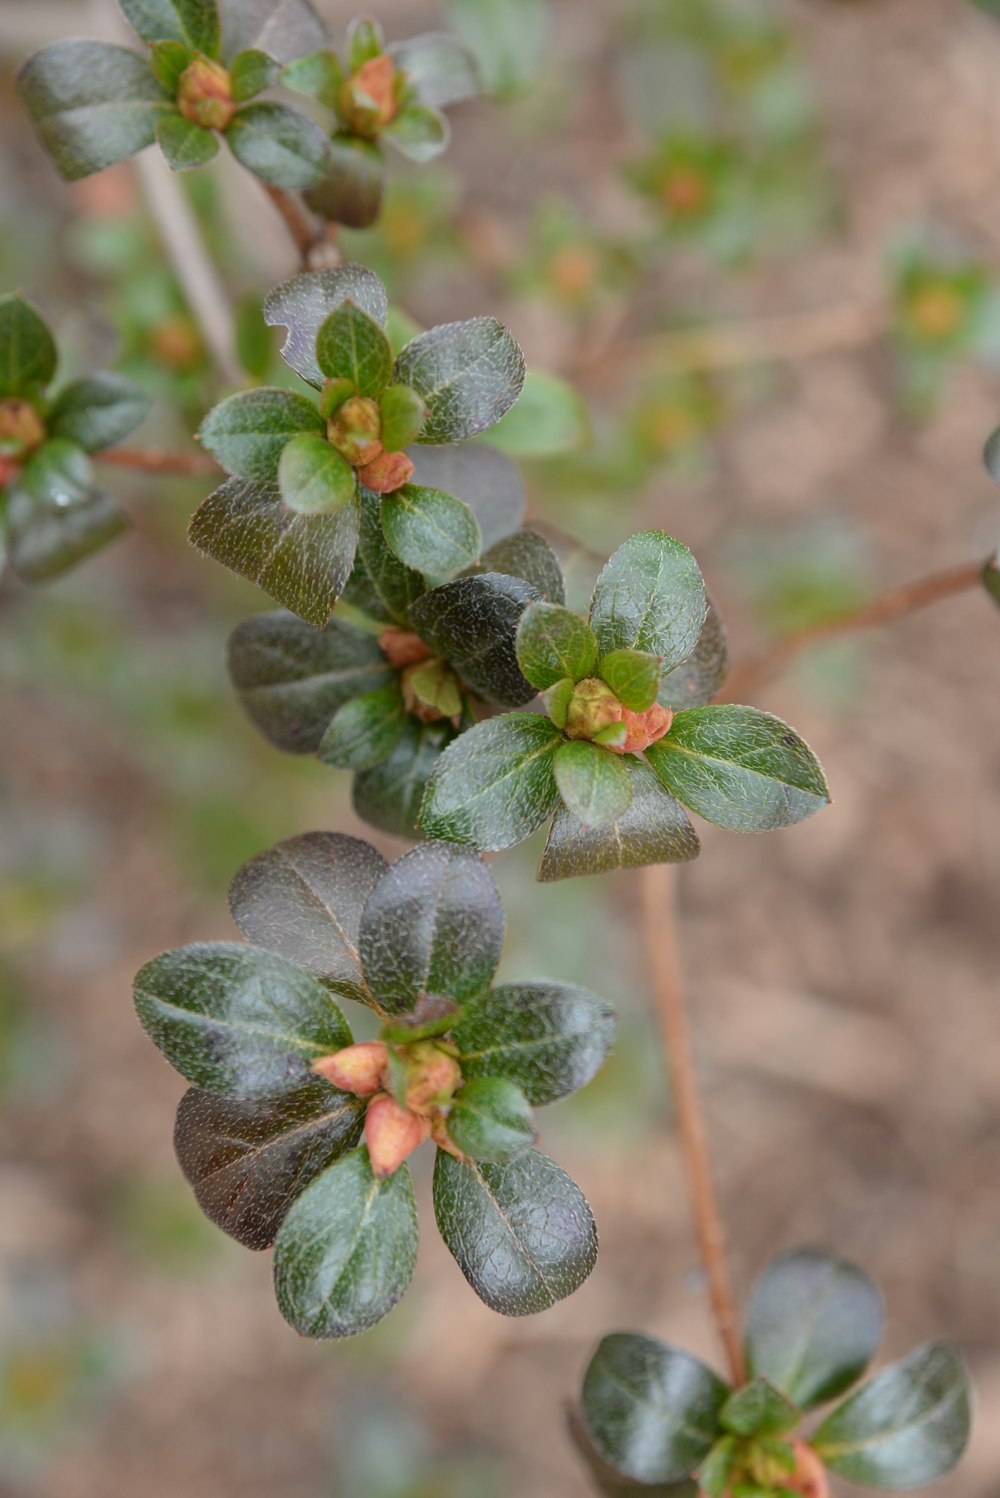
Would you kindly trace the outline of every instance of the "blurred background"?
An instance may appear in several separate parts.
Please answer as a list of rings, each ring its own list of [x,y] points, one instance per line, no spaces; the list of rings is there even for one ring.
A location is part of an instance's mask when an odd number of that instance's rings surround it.
[[[321,826],[375,837],[351,814],[348,776],[268,748],[239,713],[224,670],[227,631],[268,600],[186,546],[185,523],[210,480],[149,480],[109,468],[106,482],[134,520],[130,536],[48,588],[0,584],[0,1495],[10,1498],[574,1498],[588,1490],[560,1420],[596,1339],[610,1328],[646,1329],[715,1359],[637,934],[637,879],[625,874],[536,889],[534,843],[495,860],[510,915],[503,977],[546,975],[586,983],[621,1011],[616,1055],[589,1090],[542,1119],[546,1145],[588,1192],[603,1235],[599,1267],[581,1292],[540,1318],[505,1322],[478,1303],[432,1229],[427,1159],[416,1166],[425,1228],[414,1286],[387,1323],[343,1346],[299,1341],[274,1307],[268,1258],[235,1246],[201,1217],[171,1155],[172,1112],[184,1086],[139,1031],[129,1002],[132,973],[157,950],[232,935],[225,890],[239,863],[277,839]],[[533,368],[570,378],[584,398],[557,400],[524,445],[531,512],[606,554],[633,529],[662,525],[694,548],[727,622],[734,660],[791,631],[849,610],[881,588],[990,552],[1000,539],[1000,494],[981,469],[980,446],[1000,417],[1000,23],[962,0],[511,0],[508,42],[490,35],[476,3],[388,0],[378,8],[391,40],[454,20],[480,48],[497,95],[454,111],[455,143],[443,163],[413,171],[397,162],[382,224],[343,243],[387,279],[396,304],[424,324],[493,311],[514,329]],[[960,1498],[996,1494],[1000,1458],[1000,919],[1000,618],[984,595],[965,594],[882,632],[814,648],[755,693],[758,704],[793,720],[824,759],[836,804],[810,823],[757,840],[704,829],[702,859],[680,875],[683,947],[736,1273],[743,1291],[772,1254],[818,1242],[861,1261],[889,1298],[888,1355],[938,1335],[960,1340],[975,1369],[980,1413],[969,1459],[938,1491]],[[60,183],[22,116],[10,80],[19,60],[46,39],[96,31],[98,9],[78,0],[0,0],[0,285],[34,297],[59,332],[64,374],[110,365],[139,379],[157,399],[138,441],[183,447],[220,387],[128,165],[71,188]],[[273,378],[280,366],[259,318],[259,294],[296,267],[264,195],[223,160],[184,185],[235,302],[248,381]],[[352,10],[319,0],[338,37]]]

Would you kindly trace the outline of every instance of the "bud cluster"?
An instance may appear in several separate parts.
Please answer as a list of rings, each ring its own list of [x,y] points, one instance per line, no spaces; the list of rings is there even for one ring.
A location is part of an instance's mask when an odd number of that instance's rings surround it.
[[[656,703],[644,711],[639,712],[628,709],[605,682],[596,677],[588,677],[576,684],[565,708],[564,731],[569,738],[591,740],[617,753],[639,754],[669,731],[673,715],[671,710]]]
[[[44,424],[34,406],[24,399],[11,398],[0,400],[0,487],[10,481],[24,461],[44,440],[46,433]]]
[[[182,72],[178,82],[177,105],[180,114],[189,121],[204,128],[222,131],[229,125],[236,107],[232,94],[231,77],[221,64],[198,54]]]
[[[327,418],[327,437],[331,444],[357,472],[358,480],[372,492],[380,494],[394,492],[409,481],[414,471],[413,461],[403,452],[387,450],[383,444],[383,420],[379,403],[373,398],[353,393],[349,381],[329,380],[324,390],[323,411]]]
[[[345,125],[355,133],[365,137],[373,137],[394,119],[399,110],[405,77],[395,66],[391,57],[384,52],[365,61],[341,86],[337,100],[338,112]]]
[[[378,643],[391,664],[400,670],[400,686],[406,711],[426,724],[446,719],[457,720],[462,717],[464,685],[457,674],[447,662],[435,656],[418,634],[391,625],[378,637]]]

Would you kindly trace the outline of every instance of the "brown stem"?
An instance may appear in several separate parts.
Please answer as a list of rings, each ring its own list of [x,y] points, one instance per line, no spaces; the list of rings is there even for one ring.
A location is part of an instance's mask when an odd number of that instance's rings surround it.
[[[157,449],[130,449],[118,448],[94,455],[99,462],[132,469],[144,470],[151,473],[192,475],[215,474],[219,471],[215,461],[203,453],[169,452]]]
[[[319,227],[304,208],[300,198],[295,194],[268,184],[261,184],[279,213],[299,254],[301,267],[304,271],[326,268],[339,260],[336,244],[336,229],[334,225]]]
[[[658,864],[642,870],[642,901],[646,950],[671,1082],[672,1095],[693,1209],[700,1254],[707,1278],[712,1312],[726,1355],[732,1382],[739,1387],[746,1379],[739,1323],[725,1249],[725,1238],[720,1208],[713,1183],[707,1135],[700,1098],[684,996],[676,921],[675,870]]]
[[[751,693],[755,688],[775,674],[803,648],[816,640],[857,631],[891,622],[945,598],[980,585],[982,574],[982,562],[961,565],[909,583],[886,593],[848,614],[809,626],[779,641],[735,668],[725,685],[724,700],[735,701]]]

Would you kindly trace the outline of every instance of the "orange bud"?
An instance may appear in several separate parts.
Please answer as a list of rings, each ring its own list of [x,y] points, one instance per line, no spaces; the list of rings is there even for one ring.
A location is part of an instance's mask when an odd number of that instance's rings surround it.
[[[673,715],[672,710],[654,703],[650,708],[643,712],[636,712],[623,708],[622,721],[628,731],[622,746],[607,745],[615,752],[626,753],[640,753],[665,735],[669,730]]]
[[[381,430],[381,414],[377,403],[369,397],[353,396],[340,406],[327,423],[327,434],[330,442],[352,466],[362,467],[372,462],[382,451],[380,436]]]
[[[787,1491],[803,1495],[803,1498],[829,1498],[830,1491],[826,1470],[816,1453],[803,1441],[796,1439],[792,1441],[797,1463],[792,1474],[782,1474],[781,1484]]]
[[[407,1107],[420,1113],[449,1102],[462,1081],[462,1075],[457,1059],[432,1042],[418,1042],[408,1047],[406,1059],[407,1075]]]
[[[409,481],[414,471],[414,464],[405,453],[380,451],[379,455],[358,470],[358,477],[361,483],[374,493],[382,494],[394,492]]]
[[[378,636],[378,643],[383,652],[394,667],[400,668],[430,659],[432,652],[417,633],[391,625]]]
[[[358,134],[371,135],[394,118],[399,108],[396,87],[396,71],[392,58],[387,54],[383,53],[365,62],[341,87],[338,101],[339,109],[345,123]]]
[[[230,75],[220,64],[202,56],[197,56],[182,73],[178,84],[177,105],[180,112],[186,119],[203,127],[216,130],[224,130],[232,118],[236,106],[232,98]]]
[[[625,709],[610,687],[598,678],[587,678],[577,684],[568,705],[565,727],[566,736],[575,739],[591,739],[600,730],[623,720]]]
[[[467,1158],[451,1139],[447,1131],[447,1120],[443,1113],[437,1112],[431,1117],[431,1137],[436,1145],[463,1163],[467,1163]]]
[[[318,1059],[312,1066],[312,1071],[342,1090],[360,1097],[370,1097],[386,1085],[387,1052],[384,1044],[378,1040],[351,1045],[332,1055]]]
[[[381,1093],[371,1099],[366,1112],[364,1133],[373,1172],[379,1178],[391,1176],[429,1134],[430,1126],[428,1121],[400,1105],[389,1095]]]
[[[13,459],[22,459],[44,440],[45,428],[39,415],[29,402],[15,398],[0,401],[0,455]]]

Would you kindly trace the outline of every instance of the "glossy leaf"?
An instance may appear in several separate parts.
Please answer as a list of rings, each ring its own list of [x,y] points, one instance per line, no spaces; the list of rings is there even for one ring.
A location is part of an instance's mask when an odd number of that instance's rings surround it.
[[[283,1315],[301,1334],[312,1337],[343,1337],[361,1333],[383,1318],[405,1293],[415,1268],[418,1240],[417,1215],[411,1180],[405,1165],[382,1181],[373,1176],[366,1149],[358,1149],[320,1174],[291,1206],[275,1242],[274,1272],[277,1301]]]
[[[63,40],[52,43],[30,58],[18,74],[19,91],[44,145],[63,178],[72,182],[108,167],[153,143],[158,120],[176,109],[153,74],[147,60],[124,48],[99,41]]]
[[[719,693],[727,674],[728,662],[725,630],[717,608],[710,602],[698,642],[690,656],[678,666],[663,676],[657,696],[659,704],[678,710],[705,705]]]
[[[328,146],[327,172],[322,182],[305,194],[308,205],[319,217],[357,229],[369,228],[377,221],[381,207],[385,178],[385,164],[378,144],[347,134],[334,134]]]
[[[328,621],[352,569],[358,534],[358,508],[355,500],[326,515],[295,515],[285,507],[278,487],[232,478],[207,498],[196,512],[189,527],[189,540],[201,551],[263,588],[277,601],[319,629]]]
[[[457,1092],[448,1114],[447,1129],[451,1141],[472,1160],[483,1162],[497,1162],[510,1159],[534,1145],[536,1135],[531,1109],[522,1091],[512,1080],[499,1077],[484,1077],[468,1081]]]
[[[229,68],[232,94],[235,102],[242,103],[257,96],[277,80],[281,70],[275,59],[257,48],[250,48],[240,52],[233,58]]]
[[[647,652],[631,650],[618,650],[611,652],[602,659],[599,670],[600,676],[625,706],[631,710],[638,712],[645,712],[656,700],[661,678],[660,657]]]
[[[518,579],[497,572],[456,579],[430,591],[410,606],[409,617],[416,631],[432,651],[449,662],[472,691],[485,700],[511,706],[523,705],[537,694],[519,668],[515,651],[515,634],[523,611],[534,597],[534,590]]]
[[[560,603],[564,602],[564,584],[561,568],[555,553],[543,536],[531,530],[518,530],[491,545],[480,558],[480,568],[486,572],[499,572],[519,579],[532,587],[541,601]]]
[[[0,398],[25,395],[48,385],[56,371],[58,357],[55,342],[45,321],[32,305],[15,292],[0,296]]]
[[[403,737],[407,716],[398,682],[394,680],[376,689],[345,702],[334,715],[323,736],[318,752],[321,761],[336,768],[356,770],[370,769],[388,759]]]
[[[416,822],[430,775],[443,749],[455,737],[455,730],[446,722],[424,724],[413,718],[407,720],[399,745],[384,763],[355,777],[352,796],[355,811],[365,822],[391,835],[412,838],[417,836]]]
[[[593,1269],[597,1254],[597,1235],[591,1211],[577,1185],[553,1162],[533,1149],[505,1163],[463,1164],[441,1150],[436,1157],[433,1188],[435,1216],[443,1238],[473,1289],[490,1308],[508,1317],[533,1314],[547,1309],[579,1288]]]
[[[746,1343],[748,1367],[751,1375],[762,1375],[804,1410],[840,1395],[859,1378],[876,1353],[884,1328],[884,1309],[880,1293],[868,1276],[849,1262],[823,1252],[802,1249],[774,1259],[755,1283],[746,1315]]]
[[[310,1079],[311,1062],[351,1043],[350,1031],[328,991],[312,976],[278,955],[257,948],[231,943],[207,943],[169,951],[142,967],[134,982],[136,1010],[142,1027],[171,1063],[190,1083],[217,1094],[251,1099],[292,1091]]]
[[[485,549],[517,530],[523,521],[526,503],[523,479],[513,463],[493,448],[484,444],[438,447],[416,446],[409,455],[414,463],[413,483],[439,489],[460,496],[478,518]],[[491,570],[508,570],[501,566]]]
[[[617,820],[602,828],[586,827],[564,806],[557,810],[543,854],[538,877],[543,882],[584,875],[603,873],[619,868],[635,868],[657,863],[687,862],[697,856],[700,849],[698,838],[683,808],[665,792],[647,765],[630,755],[625,759],[632,786],[632,801],[627,811]]]
[[[228,59],[241,51],[253,48],[260,49],[280,62],[286,62],[324,45],[327,39],[325,27],[308,0],[218,0],[222,29],[222,54]]]
[[[555,755],[553,768],[557,786],[564,805],[585,827],[602,828],[620,820],[627,811],[632,799],[632,787],[628,769],[620,756],[594,743],[575,741],[562,744]]]
[[[378,622],[402,625],[408,624],[408,607],[425,592],[426,586],[422,575],[402,563],[389,548],[381,523],[381,499],[362,487],[360,491],[361,523],[355,566],[343,596],[348,601]]]
[[[292,436],[305,433],[319,436],[325,432],[325,425],[314,403],[298,393],[274,387],[263,387],[237,393],[213,408],[203,422],[197,438],[229,474],[252,480],[276,482],[281,454]]]
[[[306,115],[285,105],[267,101],[247,105],[237,111],[226,130],[226,139],[235,157],[245,168],[270,185],[288,190],[301,191],[322,182],[329,165],[328,138],[317,124]]]
[[[693,652],[704,624],[706,601],[700,570],[689,550],[662,531],[647,531],[634,534],[615,552],[599,575],[594,593],[590,618],[602,657],[613,650],[628,649],[647,651],[662,657],[664,671],[670,671]]]
[[[444,491],[407,484],[382,498],[381,514],[383,531],[390,548],[405,565],[415,570],[437,576],[446,575],[466,567],[478,557],[482,546],[481,534],[477,520],[464,502]]]
[[[359,1143],[363,1127],[365,1102],[316,1078],[292,1093],[250,1102],[216,1096],[195,1088],[187,1090],[179,1106],[174,1136],[177,1158],[201,1208],[214,1224],[246,1247],[258,1250],[271,1246],[291,1202],[328,1166]]]
[[[473,58],[456,37],[446,32],[423,34],[392,45],[387,49],[396,66],[406,72],[408,84],[423,104],[439,108],[458,103],[475,96],[479,91],[479,82]]]
[[[448,121],[438,109],[422,104],[412,104],[404,107],[382,130],[381,135],[412,161],[423,163],[433,160],[445,150],[449,142],[451,133]]]
[[[590,1482],[602,1498],[638,1498],[635,1483],[615,1470],[596,1450],[578,1411],[571,1406],[567,1411],[567,1420],[570,1437],[585,1466]],[[700,1498],[698,1484],[690,1479],[678,1483],[642,1484],[643,1498]]]
[[[287,364],[317,389],[322,388],[324,377],[316,358],[316,342],[320,329],[331,312],[348,300],[354,303],[382,326],[385,321],[388,305],[385,289],[378,277],[361,265],[347,264],[330,270],[304,273],[293,278],[271,291],[264,301],[264,318],[267,325],[286,327],[287,334],[281,353]]]
[[[394,384],[383,390],[379,398],[381,421],[381,439],[385,451],[399,451],[408,446],[418,438],[425,418],[425,408],[419,395],[408,386]]]
[[[117,444],[139,426],[149,412],[151,401],[144,391],[130,380],[116,374],[102,373],[73,380],[61,390],[49,414],[48,429],[51,435],[66,438],[88,453],[98,452]]]
[[[350,380],[360,395],[371,397],[378,396],[387,383],[392,369],[392,353],[388,340],[379,323],[352,302],[345,302],[334,309],[324,321],[317,335],[316,356],[321,372],[328,378]]]
[[[388,1012],[396,1014],[411,1011],[422,994],[444,995],[460,1003],[474,997],[491,981],[499,962],[504,933],[503,905],[493,876],[485,862],[468,849],[438,842],[420,845],[393,865],[369,898],[361,921],[360,952],[367,982]]]
[[[721,1432],[720,1413],[731,1391],[715,1373],[693,1356],[650,1337],[617,1332],[602,1339],[586,1371],[580,1404],[587,1430],[599,1454],[616,1469],[640,1483],[674,1482],[687,1478],[706,1457]]]
[[[120,7],[125,17],[142,40],[150,44],[163,40],[171,40],[211,57],[217,56],[220,38],[219,18],[215,0],[119,0]]]
[[[361,1001],[369,999],[360,968],[359,943],[361,915],[366,901],[388,866],[379,853],[364,841],[340,833],[316,832],[292,837],[255,856],[237,873],[230,887],[229,902],[235,923],[247,940],[286,959],[318,977],[329,989]]]
[[[357,514],[356,479],[350,464],[330,445],[325,436],[302,433],[291,438],[281,450],[278,466],[278,484],[283,503],[297,515],[309,517],[333,515],[344,510]]]
[[[245,712],[268,740],[280,748],[293,753],[315,753],[333,715],[343,703],[393,681],[394,674],[372,634],[335,618],[319,631],[286,612],[275,612],[254,617],[239,624],[230,637],[228,655],[229,673]]]
[[[588,623],[568,609],[549,602],[534,602],[525,611],[517,631],[517,659],[525,676],[537,689],[545,689],[566,678],[576,682],[592,674],[597,660],[597,642]]]
[[[417,336],[399,352],[393,372],[393,382],[413,386],[425,401],[428,413],[420,441],[427,443],[453,443],[492,427],[517,399],[524,380],[524,357],[510,333],[494,318],[480,317],[467,321],[441,325]]]
[[[577,451],[589,445],[592,436],[590,417],[586,404],[575,387],[561,377],[529,369],[520,396],[516,404],[493,429],[490,440],[504,452],[519,458],[532,459],[550,458]]]
[[[801,1420],[801,1410],[764,1376],[758,1376],[729,1396],[721,1412],[722,1423],[726,1429],[742,1436],[760,1436],[779,1435],[794,1429]]]
[[[420,815],[420,827],[426,836],[471,844],[483,851],[496,851],[521,841],[543,823],[559,802],[552,764],[563,735],[548,719],[536,714],[515,713],[482,722],[470,729],[444,751],[432,774]]]
[[[465,1078],[501,1076],[515,1081],[533,1106],[551,1103],[583,1087],[593,1078],[609,1053],[615,1034],[615,1017],[608,1005],[583,989],[567,984],[537,982],[501,986],[490,990],[466,1005],[451,1033]]]
[[[733,831],[758,832],[796,824],[816,812],[831,799],[817,758],[800,737],[781,720],[751,708],[726,705],[711,705],[676,713],[668,735],[648,748],[645,756],[662,783],[677,799],[710,822]]]
[[[960,1354],[952,1344],[940,1342],[924,1346],[869,1380],[829,1415],[811,1441],[819,1457],[830,1470],[854,1482],[887,1489],[907,1489],[936,1481],[951,1471],[965,1451],[970,1431],[970,1399],[968,1383]]]

